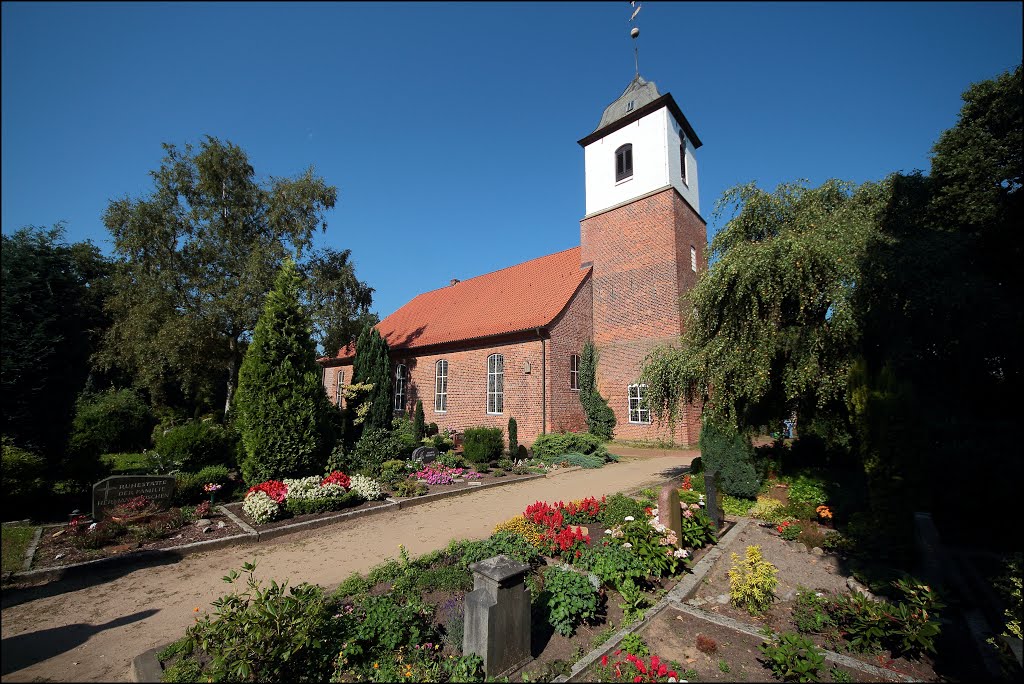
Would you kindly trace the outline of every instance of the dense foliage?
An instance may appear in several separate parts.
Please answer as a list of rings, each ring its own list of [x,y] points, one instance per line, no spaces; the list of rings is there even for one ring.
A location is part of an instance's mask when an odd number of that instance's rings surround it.
[[[579,398],[587,418],[588,432],[605,440],[612,439],[616,422],[615,416],[606,399],[601,396],[597,389],[596,374],[598,359],[598,354],[592,342],[588,341],[584,344],[579,364]]]
[[[298,299],[300,279],[294,262],[286,261],[267,300],[240,372],[237,399],[237,420],[246,455],[241,468],[245,481],[250,484],[277,477],[300,476],[323,471],[333,440],[331,416],[333,409],[322,386],[308,319]]]
[[[464,458],[473,463],[486,463],[496,460],[501,457],[505,447],[504,431],[500,428],[482,427],[466,428],[463,435],[463,450]]]
[[[365,395],[349,398],[350,408],[353,412],[365,411],[362,426],[362,431],[374,429],[391,427],[393,415],[392,402],[392,379],[388,345],[373,325],[365,325],[362,330],[356,343],[356,348],[352,371],[352,382],[359,384],[366,384],[371,386]],[[346,439],[356,439],[360,433],[351,432],[346,424]]]
[[[89,360],[108,321],[101,308],[109,291],[110,263],[91,242],[69,244],[64,241],[64,225],[60,224],[51,229],[27,227],[2,236],[0,294],[0,328],[4,340],[0,371],[0,432],[12,438],[17,446],[35,451],[55,463],[59,458],[68,438],[77,397],[85,385],[89,372]]]
[[[193,421],[161,432],[156,438],[154,447],[161,457],[168,459],[184,471],[194,471],[208,465],[228,464],[233,462],[235,444],[233,435],[221,426],[211,421]]]
[[[532,449],[534,456],[539,458],[556,457],[571,453],[593,454],[603,458],[608,454],[602,438],[590,433],[581,433],[567,432],[565,433],[548,433],[538,436],[533,445]]]
[[[703,465],[707,473],[715,473],[719,490],[725,494],[753,499],[757,494],[760,486],[760,481],[753,463],[754,452],[749,437],[741,434],[727,422],[705,421],[701,431],[699,443]]]

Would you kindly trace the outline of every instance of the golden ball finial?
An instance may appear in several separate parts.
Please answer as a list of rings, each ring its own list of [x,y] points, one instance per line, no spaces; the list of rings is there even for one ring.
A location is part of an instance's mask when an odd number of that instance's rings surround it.
[[[632,27],[630,34],[633,39],[636,39],[639,35],[639,28],[635,27],[633,29]]]

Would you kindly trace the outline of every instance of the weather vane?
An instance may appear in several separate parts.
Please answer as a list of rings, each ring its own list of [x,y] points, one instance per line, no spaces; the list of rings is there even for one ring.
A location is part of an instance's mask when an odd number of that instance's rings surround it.
[[[638,49],[636,44],[636,40],[639,35],[639,28],[634,25],[630,32],[631,37],[634,41],[634,55],[636,75],[639,76],[638,59]],[[642,7],[642,3],[632,0],[630,3],[633,8],[632,14],[629,20],[632,24],[636,18]]]

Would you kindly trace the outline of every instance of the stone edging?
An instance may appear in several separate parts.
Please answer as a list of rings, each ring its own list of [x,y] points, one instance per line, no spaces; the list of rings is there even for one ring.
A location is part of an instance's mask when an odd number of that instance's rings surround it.
[[[37,580],[52,581],[95,570],[171,558],[179,560],[188,554],[209,551],[233,545],[258,543],[292,533],[321,527],[345,520],[357,518],[389,510],[399,510],[466,493],[547,477],[547,474],[535,474],[508,481],[500,481],[407,499],[390,499],[383,505],[357,511],[350,511],[261,531],[256,530],[222,505],[217,506],[217,510],[223,513],[243,530],[241,534],[162,549],[152,549],[48,568],[17,571],[5,577],[5,581]],[[44,527],[62,527],[61,523],[39,526],[33,541],[26,552],[25,567],[29,568]]]
[[[661,612],[673,602],[674,598],[684,598],[695,592],[700,583],[713,566],[716,559],[735,541],[751,522],[750,518],[741,518],[705,556],[693,566],[692,573],[687,575],[664,597],[648,611],[642,619],[619,630],[603,644],[586,655],[575,664],[568,675],[561,675],[552,681],[557,682],[570,682],[603,655],[617,646],[625,636],[638,631],[648,624]]]
[[[754,520],[748,517],[736,517],[737,522],[708,553],[692,568],[692,573],[685,576],[665,597],[649,610],[643,619],[622,629],[603,644],[592,651],[574,665],[569,675],[558,676],[553,682],[570,682],[603,655],[616,647],[627,634],[638,632],[665,609],[670,607],[698,618],[757,637],[764,638],[758,628],[743,622],[687,605],[683,602],[695,594],[700,584],[716,562]],[[877,679],[890,681],[911,682],[919,681],[907,676],[871,665],[842,654],[822,649],[825,660],[863,672]]]

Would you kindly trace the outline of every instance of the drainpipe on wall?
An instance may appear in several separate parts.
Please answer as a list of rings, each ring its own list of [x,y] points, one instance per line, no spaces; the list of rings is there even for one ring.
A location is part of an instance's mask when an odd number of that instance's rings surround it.
[[[543,329],[539,327],[535,328],[541,343],[541,355],[542,353],[541,364],[542,394],[542,425],[541,434],[546,434],[546,344],[543,335]]]

